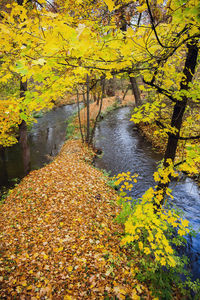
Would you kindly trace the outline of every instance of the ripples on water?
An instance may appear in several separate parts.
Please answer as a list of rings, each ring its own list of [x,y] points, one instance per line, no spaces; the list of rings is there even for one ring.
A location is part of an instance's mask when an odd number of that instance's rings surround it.
[[[134,186],[131,196],[135,198],[141,197],[148,188],[154,185],[153,175],[157,165],[162,158],[160,154],[155,153],[152,149],[151,144],[146,141],[138,132],[133,123],[129,121],[130,117],[130,108],[125,107],[114,111],[102,121],[101,121],[96,130],[95,138],[96,142],[96,147],[102,149],[104,154],[101,158],[96,158],[95,165],[99,168],[109,171],[112,176],[122,172],[139,173],[138,182]],[[200,190],[197,185],[192,179],[182,176],[179,182],[172,182],[170,186],[173,191],[173,205],[175,205],[183,211],[185,218],[187,218],[197,231],[200,227]],[[194,238],[192,237],[188,238],[188,243],[186,253],[191,258],[191,267],[194,280],[195,279],[200,277],[200,233]]]

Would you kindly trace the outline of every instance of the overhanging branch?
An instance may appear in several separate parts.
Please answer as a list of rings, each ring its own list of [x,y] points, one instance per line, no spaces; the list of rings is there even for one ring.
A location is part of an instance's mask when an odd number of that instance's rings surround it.
[[[168,97],[171,101],[176,103],[177,102],[176,98],[174,98],[170,92],[160,87],[152,82],[150,82],[146,81],[143,77],[143,81],[144,83],[153,87],[160,93]]]

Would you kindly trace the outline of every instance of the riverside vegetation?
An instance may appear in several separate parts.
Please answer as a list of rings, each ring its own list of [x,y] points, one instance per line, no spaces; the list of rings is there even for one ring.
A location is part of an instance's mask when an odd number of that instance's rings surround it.
[[[28,160],[27,141],[27,127],[34,121],[33,114],[45,109],[51,109],[56,101],[69,92],[77,92],[77,104],[81,93],[85,106],[84,114],[78,113],[79,127],[83,144],[78,140],[68,141],[57,158],[50,164],[40,170],[30,173],[10,194],[1,208],[2,233],[1,282],[2,288],[0,293],[2,298],[87,299],[105,298],[134,299],[140,298],[179,299],[188,298],[192,289],[192,297],[198,297],[198,282],[192,283],[187,275],[185,281],[181,283],[179,274],[184,271],[184,259],[179,258],[171,244],[179,246],[184,242],[184,235],[189,233],[189,224],[182,216],[167,207],[167,199],[172,196],[169,187],[170,179],[177,175],[175,168],[193,172],[199,163],[199,143],[199,132],[192,133],[191,128],[199,118],[199,69],[200,8],[198,0],[190,0],[185,2],[181,0],[159,1],[148,0],[134,1],[123,0],[117,1],[109,0],[99,1],[77,0],[10,0],[1,2],[0,39],[0,51],[1,57],[0,84],[7,88],[7,83],[17,81],[18,89],[12,89],[0,102],[0,138],[1,150],[20,141],[25,164]],[[127,198],[126,193],[132,186],[131,180],[137,180],[134,174],[123,173],[115,179],[120,191],[118,196],[106,185],[101,173],[85,162],[90,160],[90,151],[84,146],[92,144],[94,133],[91,127],[99,118],[107,82],[111,83],[116,78],[130,81],[138,108],[132,116],[132,121],[139,123],[143,121],[156,123],[159,127],[159,134],[163,135],[167,142],[163,160],[154,176],[156,186],[150,188],[141,198],[136,200]],[[154,97],[143,104],[138,94],[137,80],[140,76],[142,82],[140,86],[150,93],[155,92]],[[90,118],[91,111],[90,101],[93,94],[99,107],[94,123]],[[119,210],[114,201],[117,197],[122,208],[121,212],[117,218],[125,227],[112,222]],[[168,111],[167,119],[161,112],[162,107]],[[181,145],[181,156],[176,155]],[[28,163],[25,170],[28,174]]]

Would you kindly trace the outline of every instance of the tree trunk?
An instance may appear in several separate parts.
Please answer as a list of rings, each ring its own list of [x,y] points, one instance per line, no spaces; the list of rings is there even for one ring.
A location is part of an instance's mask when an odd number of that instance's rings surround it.
[[[87,92],[86,103],[87,119],[87,124],[86,139],[86,143],[89,144],[90,134],[90,107],[89,92],[89,75],[87,75]]]
[[[28,140],[27,127],[26,122],[23,120],[19,126],[19,141],[21,146],[22,152],[22,156],[24,168],[24,174],[26,175],[29,173],[30,169],[30,149],[28,144]],[[20,82],[20,98],[24,98],[25,97],[25,93],[27,90],[27,81],[23,82],[21,77]],[[17,0],[18,5],[22,5],[21,6],[24,4],[24,0]],[[30,0],[29,2],[31,2]]]
[[[27,175],[30,171],[30,148],[28,142],[27,125],[25,121],[23,120],[19,126],[20,136],[20,140],[19,140],[21,147],[22,151],[22,155],[24,170],[24,175]]]
[[[141,104],[141,100],[140,93],[137,82],[135,77],[131,77],[130,75],[129,79],[130,77],[131,89],[132,87],[132,92],[135,98],[135,105],[138,106]]]
[[[95,131],[97,124],[98,121],[100,116],[103,102],[103,98],[105,91],[104,93],[105,89],[105,78],[102,78],[101,82],[102,88],[102,90],[100,102],[99,110],[96,117],[93,128],[91,133],[90,142],[89,144],[92,145],[95,132]]]
[[[81,135],[82,143],[84,143],[84,138],[82,128],[80,114],[80,108],[79,95],[78,88],[77,91],[77,99],[78,113],[79,127]]]
[[[176,135],[171,134],[168,139],[167,147],[165,152],[164,161],[164,166],[167,166],[167,159],[170,159],[169,158],[174,162],[177,147],[179,135],[180,135],[180,128],[181,130],[183,116],[187,105],[188,98],[186,96],[182,96],[182,101],[177,101],[174,107],[173,113],[171,121],[171,126],[176,128],[178,130],[177,131]],[[187,44],[187,52],[185,64],[183,72],[184,76],[181,82],[180,86],[180,90],[188,90],[189,88],[189,84],[192,80],[194,74],[197,61],[198,48],[196,43],[193,40],[193,43],[189,44]]]
[[[182,124],[183,116],[187,105],[188,99],[186,96],[182,96],[182,101],[177,101],[174,107],[174,108],[171,121],[171,126],[177,130],[175,134],[171,134],[169,135],[166,149],[164,157],[164,168],[167,168],[169,165],[168,161],[169,159],[173,162],[174,162],[176,154],[180,132]],[[183,72],[184,75],[182,80],[180,84],[180,90],[189,90],[189,84],[192,80],[197,62],[198,49],[196,41],[193,41],[189,44],[187,44],[187,51],[184,69]],[[161,183],[158,185],[158,189],[163,189],[163,194],[165,197],[165,193],[167,186],[168,188],[168,183],[165,184]],[[161,204],[162,205],[164,201],[164,196]],[[169,174],[169,180],[171,176]]]
[[[19,142],[21,146],[22,151],[22,155],[24,170],[24,174],[27,175],[30,171],[30,148],[28,142],[28,138],[27,125],[25,121],[23,120],[19,126]],[[25,94],[25,91],[27,91],[27,82],[28,81],[22,82],[22,78],[20,81],[20,98],[24,98]]]
[[[107,84],[106,93],[108,97],[116,96],[115,95],[115,78],[112,78],[108,80]]]
[[[6,163],[5,148],[2,146],[0,146],[0,158],[2,161],[2,171],[0,181],[0,185],[2,186],[6,186],[8,183],[8,176]]]

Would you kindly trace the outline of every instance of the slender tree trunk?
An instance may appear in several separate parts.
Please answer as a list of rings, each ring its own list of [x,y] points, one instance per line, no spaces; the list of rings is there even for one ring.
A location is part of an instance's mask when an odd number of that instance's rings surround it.
[[[20,135],[20,140],[19,140],[21,147],[22,151],[22,155],[24,170],[24,174],[27,175],[30,171],[30,148],[28,143],[27,126],[26,122],[23,120],[21,124],[19,125]]]
[[[2,161],[2,172],[0,180],[0,185],[2,186],[6,186],[8,183],[8,176],[6,163],[5,148],[2,146],[0,146],[0,158]]]
[[[123,96],[122,100],[123,102],[130,88],[130,86],[128,85],[125,91]]]
[[[28,138],[27,125],[25,121],[23,120],[19,126],[19,141],[21,146],[22,152],[22,156],[24,168],[24,174],[26,175],[29,173],[30,169],[30,149],[28,143]],[[20,98],[24,98],[25,97],[25,93],[27,90],[27,81],[23,82],[21,77],[20,82]],[[24,0],[17,0],[18,5],[22,5],[21,6],[24,4]]]
[[[141,100],[140,93],[137,82],[135,77],[131,77],[131,76],[129,77],[130,81],[132,90],[132,92],[135,98],[135,105],[138,106],[141,104]]]
[[[91,133],[90,142],[89,144],[91,145],[93,142],[93,140],[94,136],[97,123],[99,119],[99,115],[100,117],[102,107],[105,88],[105,78],[103,78],[102,81],[102,90],[100,102],[99,110],[97,114],[93,128]]]
[[[169,165],[168,161],[169,159],[173,162],[174,162],[176,154],[180,132],[182,124],[183,116],[187,105],[188,99],[186,96],[183,96],[181,101],[177,101],[174,107],[174,108],[171,121],[171,126],[176,129],[176,134],[171,134],[169,135],[166,149],[164,157],[164,166],[166,169]],[[195,69],[197,62],[198,49],[196,41],[193,41],[189,44],[187,44],[187,51],[184,69],[183,72],[184,75],[182,80],[180,84],[180,90],[189,90],[189,83],[192,81],[195,70]],[[168,183],[164,184],[162,184],[162,183],[158,185],[158,189],[163,189],[163,195],[165,195],[166,188],[168,187]],[[164,201],[164,196],[163,198],[163,202],[160,204],[162,205]]]
[[[79,98],[79,93],[77,89],[77,99],[78,113],[79,127],[81,135],[82,143],[84,143],[84,138],[82,130],[81,120],[80,115],[80,107],[79,103],[80,105]]]
[[[110,79],[109,79],[107,83],[106,93],[108,97],[116,96],[115,95],[115,79],[114,77]]]
[[[100,97],[100,93],[97,93],[97,97],[96,101],[97,107],[99,105]]]
[[[86,139],[86,143],[89,144],[90,134],[90,106],[89,91],[89,75],[87,75],[87,92],[86,103],[87,119],[87,124]]]
[[[131,85],[132,92],[135,98],[135,102],[136,106],[140,106],[139,105],[141,102],[140,93],[137,82],[135,77],[133,77],[129,76],[129,78]],[[124,16],[124,11],[122,8],[121,15],[121,19],[120,17],[121,23],[121,24],[120,28],[122,32],[126,32],[127,30],[127,22]]]
[[[30,171],[30,148],[28,142],[28,134],[27,125],[25,121],[23,120],[19,126],[19,140],[21,147],[22,151],[22,155],[24,170],[24,174],[27,175]],[[25,93],[27,90],[27,81],[23,82],[22,83],[22,78],[20,81],[20,98],[24,98],[25,94]]]

